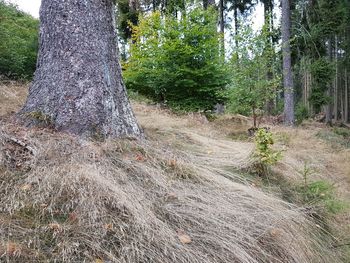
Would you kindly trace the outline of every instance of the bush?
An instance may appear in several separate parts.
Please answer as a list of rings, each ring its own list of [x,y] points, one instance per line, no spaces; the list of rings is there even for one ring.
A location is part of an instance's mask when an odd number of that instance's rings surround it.
[[[258,129],[255,134],[255,139],[256,149],[254,155],[256,161],[253,166],[255,173],[261,176],[267,176],[269,173],[269,167],[276,164],[280,160],[282,156],[280,151],[276,151],[271,148],[274,143],[273,134],[265,129]]]
[[[304,120],[308,118],[309,118],[309,113],[307,107],[301,103],[298,103],[296,107],[295,114],[296,121],[297,125],[300,125],[302,122]]]
[[[270,41],[269,30],[265,27],[259,32],[254,32],[251,26],[242,26],[237,37],[239,44],[235,49],[231,59],[232,77],[232,83],[228,92],[228,111],[245,115],[252,115],[254,119],[254,127],[256,127],[257,116],[262,114],[266,108],[267,102],[275,100],[278,91],[280,87],[280,75],[276,71],[273,64],[275,57],[275,52],[270,46]],[[267,78],[269,74],[273,78]]]
[[[326,141],[334,148],[350,148],[350,133],[349,129],[345,128],[343,128],[337,127],[339,128],[328,129],[319,131],[316,135],[317,137],[322,139]]]
[[[277,161],[279,161],[281,157],[281,153],[277,151],[274,151],[271,147],[274,143],[272,133],[269,132],[264,129],[258,129],[258,130],[255,135],[256,151],[256,155],[261,163],[265,165],[273,165],[277,163]]]
[[[339,200],[335,197],[334,186],[329,183],[325,181],[315,181],[299,187],[298,191],[300,192],[303,198],[303,202],[307,204],[311,204],[315,206],[320,206],[324,208],[328,212],[332,214],[336,214],[344,209],[345,204]]]
[[[1,0],[0,1],[0,74],[10,78],[31,78],[35,70],[38,46],[38,29],[39,23],[37,19],[18,10],[14,5],[8,4]]]
[[[169,16],[163,17],[158,11],[147,16],[141,17],[138,26],[131,25],[133,33],[129,60],[125,65],[124,77],[127,87],[151,98],[156,101],[165,103],[176,110],[184,110],[188,111],[212,109],[215,104],[224,100],[223,91],[228,80],[228,76],[224,61],[220,54],[220,35],[216,30],[217,16],[214,10],[203,11],[200,7],[190,11],[180,19]]]

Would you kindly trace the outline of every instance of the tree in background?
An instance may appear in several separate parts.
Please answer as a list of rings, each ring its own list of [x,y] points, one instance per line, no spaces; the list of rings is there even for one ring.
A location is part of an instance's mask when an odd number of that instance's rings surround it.
[[[138,26],[133,26],[133,37],[130,50],[130,55],[124,75],[128,87],[160,102],[165,102],[174,109],[183,110],[203,110],[212,109],[215,104],[224,100],[222,93],[228,81],[228,76],[224,61],[221,59],[219,51],[220,45],[220,35],[217,31],[216,25],[217,19],[217,14],[211,7],[204,11],[200,8],[194,8],[179,19],[172,16],[163,16],[158,12],[141,18]]]
[[[291,54],[290,41],[290,5],[289,0],[282,0],[282,43],[283,65],[284,101],[284,123],[287,125],[294,125],[295,120],[294,111],[294,90],[292,70]]]
[[[1,0],[0,1],[0,74],[10,78],[31,78],[35,70],[38,45],[38,31],[39,21],[19,10],[15,6],[8,4]]]
[[[127,98],[121,74],[121,70],[118,60],[117,43],[115,31],[115,22],[114,1],[110,0],[103,1],[93,0],[86,2],[70,0],[65,1],[57,0],[42,0],[40,15],[40,45],[36,72],[34,80],[30,88],[27,100],[21,112],[22,116],[31,124],[36,124],[44,119],[55,129],[85,136],[92,136],[96,135],[106,137],[141,136],[141,130],[137,124]]]
[[[303,1],[295,1],[293,7],[293,37],[296,41],[292,47],[293,53],[293,65],[295,69],[295,74],[297,98],[301,105],[307,109],[311,115],[326,112],[326,122],[331,123],[333,120],[347,122],[349,121],[349,108],[348,101],[349,97],[348,82],[348,75],[349,65],[345,63],[347,56],[349,56],[350,50],[346,47],[349,42],[349,34],[346,28],[349,28],[350,0],[325,0]]]
[[[267,75],[271,67],[270,61],[275,54],[273,51],[267,52],[266,46],[270,40],[269,37],[269,31],[266,24],[260,32],[254,32],[250,26],[245,25],[241,27],[238,36],[240,45],[234,49],[234,52],[231,60],[232,66],[232,78],[231,87],[228,91],[228,110],[235,113],[239,113],[245,115],[252,115],[254,128],[257,126],[257,118],[264,112],[266,101],[274,100],[276,97],[280,81],[279,75],[275,74],[272,78],[268,78]]]

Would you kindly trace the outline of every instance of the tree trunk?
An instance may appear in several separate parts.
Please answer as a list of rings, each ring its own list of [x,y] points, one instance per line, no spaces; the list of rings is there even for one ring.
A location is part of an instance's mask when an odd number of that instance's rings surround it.
[[[220,33],[222,34],[221,45],[221,52],[223,59],[225,56],[225,26],[224,9],[224,0],[220,0],[219,3],[220,21]]]
[[[344,100],[344,119],[346,124],[349,120],[349,115],[348,117],[349,109],[349,104],[348,100],[349,96],[348,83],[348,77],[347,70],[345,67],[345,74],[344,72],[345,76],[344,93],[345,93]]]
[[[268,29],[268,43],[266,47],[265,48],[265,52],[269,53],[274,51],[273,50],[273,20],[272,21],[273,16],[272,13],[273,9],[272,2],[270,1],[265,1],[264,4],[264,21],[265,25]],[[275,100],[276,99],[272,98],[266,101],[266,111],[267,115],[271,115],[275,108]],[[269,82],[273,79],[274,75],[272,67],[273,63],[273,56],[269,57],[269,64],[266,77]]]
[[[335,64],[336,70],[334,80],[334,88],[333,86],[334,94],[334,113],[333,111],[335,122],[339,121],[338,120],[338,73],[339,75],[338,68],[338,38],[339,37],[335,36],[335,41],[334,54]]]
[[[83,1],[71,0],[43,0],[40,11],[40,45],[36,73],[25,105],[21,112],[30,125],[37,124],[39,119],[34,116],[46,116],[52,126],[58,130],[84,136],[92,136],[97,134],[104,137],[123,137],[127,136],[138,137],[143,135],[136,121],[130,105],[122,79],[121,67],[118,61],[117,39],[115,27],[114,0],[87,0]]]
[[[239,46],[238,39],[239,23],[238,18],[238,8],[236,7],[234,7],[234,19],[235,35],[235,48],[238,49],[238,44]]]
[[[294,115],[294,93],[292,72],[291,63],[291,59],[290,36],[290,5],[289,0],[282,0],[282,42],[283,64],[284,90],[284,123],[287,125],[294,125],[295,118]]]
[[[330,101],[325,107],[326,118],[325,119],[326,124],[331,125],[332,125],[333,113],[332,108],[332,102]],[[328,40],[327,47],[327,53],[329,61],[332,62],[332,39],[331,36]],[[327,92],[327,94],[328,98],[332,98],[333,88],[333,83],[331,82],[327,85],[329,86]]]

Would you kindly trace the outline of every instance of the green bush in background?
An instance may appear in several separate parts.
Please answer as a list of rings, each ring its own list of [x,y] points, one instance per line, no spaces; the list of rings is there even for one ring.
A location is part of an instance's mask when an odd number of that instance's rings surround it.
[[[32,78],[36,66],[36,62],[38,46],[38,33],[39,21],[31,16],[23,12],[18,10],[16,6],[3,2],[5,1],[0,0],[0,74],[9,78]]]
[[[130,57],[125,66],[124,76],[127,87],[156,101],[165,103],[174,109],[188,111],[212,109],[215,104],[224,101],[223,91],[228,81],[228,72],[225,65],[224,59],[220,54],[221,35],[217,31],[217,13],[213,10],[204,11],[200,8],[196,8],[178,18],[171,16],[162,16],[158,11],[147,16],[141,17],[137,26],[132,26],[133,30],[132,41],[130,51]]]

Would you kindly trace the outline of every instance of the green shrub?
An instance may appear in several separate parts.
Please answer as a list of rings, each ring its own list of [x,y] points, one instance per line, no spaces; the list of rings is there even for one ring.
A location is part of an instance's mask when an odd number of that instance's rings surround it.
[[[253,156],[255,160],[252,167],[252,172],[257,175],[267,177],[270,173],[270,167],[278,162],[282,158],[281,152],[273,150],[272,146],[274,143],[273,135],[265,129],[258,129],[255,133],[255,137],[254,137],[256,148]]]
[[[326,92],[333,78],[334,78],[335,70],[334,64],[328,61],[328,58],[322,57],[312,62],[310,69],[313,77],[313,82],[311,95],[309,99],[315,108],[316,112],[320,111],[322,106],[327,104],[330,100],[330,97],[326,95]]]
[[[277,163],[281,158],[281,152],[273,150],[272,146],[274,143],[272,132],[266,131],[266,129],[258,129],[255,135],[256,152],[255,155],[258,159],[259,162],[265,165],[273,165]]]
[[[225,100],[223,91],[228,80],[228,73],[223,59],[220,54],[220,35],[217,31],[217,13],[212,9],[205,11],[200,8],[195,8],[179,19],[169,15],[162,16],[160,12],[155,12],[147,16],[141,17],[137,26],[131,25],[133,34],[130,50],[130,57],[125,66],[124,76],[127,87],[156,101],[165,103],[174,109],[180,111],[188,111],[212,109],[215,104]]]
[[[230,88],[227,92],[228,101],[227,108],[230,112],[246,115],[252,115],[254,119],[254,126],[255,128],[258,115],[262,115],[266,109],[267,102],[276,100],[276,95],[280,87],[281,79],[280,75],[275,69],[273,63],[276,56],[274,51],[270,46],[270,42],[269,29],[265,27],[259,32],[254,32],[253,28],[245,25],[240,28],[239,36],[237,36],[239,44],[235,49],[230,61],[232,81],[231,80]],[[269,75],[273,76],[270,78],[266,77]]]
[[[38,33],[39,21],[31,16],[17,9],[16,6],[3,2],[5,1],[0,0],[0,74],[12,78],[30,78],[32,77],[36,67],[36,62],[38,46]]]
[[[307,204],[311,204],[315,206],[317,205],[323,207],[326,211],[330,213],[335,214],[343,210],[345,206],[344,203],[337,199],[335,196],[334,186],[329,183],[325,181],[315,181],[302,186],[297,189],[301,194],[303,198],[303,202]]]
[[[295,110],[295,117],[297,125],[300,125],[302,122],[304,120],[308,118],[309,118],[309,113],[307,107],[301,103],[298,103]]]
[[[324,140],[330,144],[332,148],[350,148],[350,141],[349,130],[346,128],[341,128],[336,128],[330,129],[326,129],[319,131],[316,135],[316,136]]]

